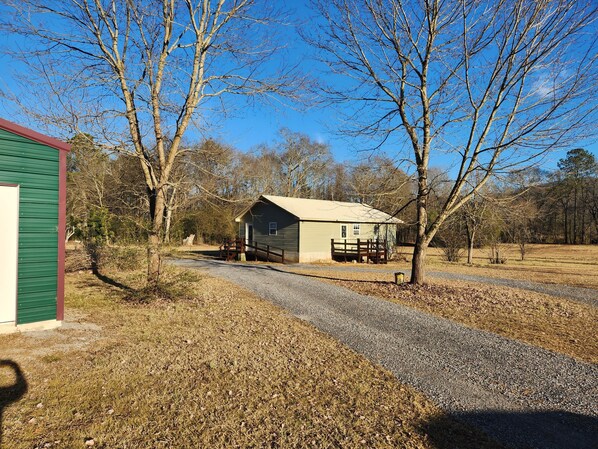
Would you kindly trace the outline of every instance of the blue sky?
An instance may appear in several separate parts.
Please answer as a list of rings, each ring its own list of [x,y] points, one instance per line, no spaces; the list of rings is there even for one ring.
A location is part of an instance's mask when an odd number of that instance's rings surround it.
[[[328,144],[337,160],[357,161],[369,155],[368,149],[374,144],[371,140],[345,137],[338,133],[342,121],[337,110],[331,107],[315,106],[299,109],[287,107],[264,105],[250,105],[242,100],[230,100],[234,106],[226,117],[211,116],[210,129],[205,133],[243,151],[249,151],[261,144],[270,144],[276,141],[280,129],[284,127],[293,131],[307,134],[314,140]],[[302,66],[306,72],[314,76],[319,76],[319,65],[313,58],[313,50],[304,43],[292,27],[288,27],[286,33],[288,40],[287,56],[302,62]],[[3,68],[0,72],[0,88],[18,89],[13,78],[26,75],[7,69],[8,58],[0,55],[0,63]],[[307,4],[309,0],[297,0],[289,4],[295,9],[290,10],[291,17],[313,26],[314,22]],[[542,167],[549,170],[556,168],[557,161],[565,156],[567,150],[572,147],[556,151],[547,156],[543,163]],[[432,166],[448,170],[450,166],[449,157],[438,152],[431,161]],[[14,116],[15,106],[5,102],[0,102],[0,115],[9,119]],[[584,142],[579,142],[575,147],[584,147],[598,157],[598,145],[594,138]],[[381,149],[393,157],[397,155],[397,145],[388,144]],[[39,129],[34,122],[27,121],[23,124]],[[8,45],[14,42],[5,38],[2,45]],[[191,139],[199,137],[197,133],[188,134]],[[352,105],[345,105],[346,110],[351,111]],[[0,14],[4,7],[0,6]]]
[[[372,154],[370,150],[377,142],[363,138],[348,137],[339,132],[342,125],[342,118],[337,106],[315,106],[302,110],[290,108],[279,108],[275,109],[260,105],[252,107],[242,107],[234,112],[227,118],[220,118],[211,135],[216,137],[243,151],[249,151],[262,143],[270,143],[276,140],[279,129],[284,127],[307,134],[314,140],[328,144],[337,160],[358,161]],[[322,68],[315,58],[314,50],[304,43],[298,34],[289,29],[289,54],[292,54],[308,68],[307,72],[317,76]],[[598,142],[593,138],[578,142],[572,146],[558,149],[546,155],[540,162],[542,169],[553,170],[557,168],[557,162],[565,156],[568,150],[579,147],[585,148],[598,158]],[[309,6],[309,0],[295,0],[292,4],[294,9],[289,12],[295,19],[313,26],[318,20]],[[407,144],[400,145],[396,143],[382,146],[381,151],[396,159],[410,150]],[[453,166],[449,157],[441,153],[434,153],[430,165],[450,172]],[[353,106],[344,104],[345,111],[350,111]]]

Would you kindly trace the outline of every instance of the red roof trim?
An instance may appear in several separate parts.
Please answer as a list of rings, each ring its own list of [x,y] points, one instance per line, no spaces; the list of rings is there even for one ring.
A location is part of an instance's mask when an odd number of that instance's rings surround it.
[[[0,129],[10,132],[35,141],[56,149],[59,150],[69,152],[71,148],[71,145],[59,140],[26,128],[4,119],[0,118]]]

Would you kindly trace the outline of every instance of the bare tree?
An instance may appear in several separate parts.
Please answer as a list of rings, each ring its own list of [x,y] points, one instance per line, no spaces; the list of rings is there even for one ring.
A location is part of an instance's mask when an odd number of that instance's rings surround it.
[[[443,222],[469,200],[495,174],[528,164],[552,149],[565,143],[564,139],[596,118],[596,2],[588,0],[419,0],[314,0],[327,25],[307,34],[306,39],[316,45],[329,68],[331,81],[322,89],[333,102],[351,103],[348,132],[355,135],[379,138],[379,145],[395,145],[397,152],[406,147],[417,182],[417,231],[412,266],[412,283],[424,283],[426,249]],[[451,160],[452,187],[437,215],[431,217],[428,211],[430,165],[440,157]]]
[[[473,262],[473,253],[476,241],[479,231],[482,229],[487,212],[490,205],[486,199],[480,195],[476,194],[470,201],[464,204],[461,211],[465,227],[465,231],[467,239],[467,263],[471,265]]]
[[[366,203],[376,208],[391,214],[396,214],[398,209],[403,208],[410,200],[412,196],[412,185],[411,180],[396,164],[393,160],[386,156],[377,155],[354,166],[351,171],[351,183],[352,193],[356,199],[360,202]]]
[[[333,159],[328,145],[314,141],[307,135],[285,129],[280,130],[281,141],[277,144],[275,153],[277,157],[280,169],[282,196],[316,198],[321,191],[323,191],[333,165]]]
[[[151,225],[148,235],[148,285],[157,285],[160,272],[160,252],[167,196],[175,163],[183,151],[182,141],[188,129],[203,122],[201,114],[218,102],[209,100],[219,98],[225,101],[226,94],[260,95],[266,97],[282,94],[294,95],[297,85],[282,66],[273,68],[270,58],[282,47],[271,25],[281,16],[272,3],[255,0],[148,0],[141,2],[125,0],[6,0],[12,14],[2,14],[2,30],[25,38],[18,43],[26,48],[22,62],[29,63],[30,77],[36,69],[48,99],[55,98],[61,109],[75,118],[74,126],[97,125],[121,152],[128,152],[139,160],[147,192]]]

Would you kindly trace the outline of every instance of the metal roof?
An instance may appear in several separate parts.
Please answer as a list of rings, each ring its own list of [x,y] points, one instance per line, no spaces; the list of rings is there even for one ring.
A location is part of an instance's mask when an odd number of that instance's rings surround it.
[[[71,148],[71,145],[59,140],[24,127],[4,119],[0,118],[0,129],[13,133],[56,149],[69,152]]]
[[[267,195],[262,195],[258,201],[265,200],[285,210],[296,217],[300,220],[309,221],[338,222],[365,223],[403,223],[402,221],[386,213],[376,209],[366,204],[312,199],[297,198]]]

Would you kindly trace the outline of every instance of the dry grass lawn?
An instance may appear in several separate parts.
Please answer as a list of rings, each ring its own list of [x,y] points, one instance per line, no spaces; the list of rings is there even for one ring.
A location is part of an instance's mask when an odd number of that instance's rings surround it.
[[[598,245],[564,245],[530,244],[527,249],[528,253],[524,261],[520,261],[520,256],[517,245],[501,245],[507,259],[507,263],[495,265],[488,262],[488,249],[484,248],[475,249],[473,264],[469,267],[466,263],[466,252],[459,263],[448,263],[443,260],[442,250],[438,248],[429,248],[428,253],[429,270],[434,270],[513,279],[518,279],[555,284],[561,284],[598,289]],[[399,247],[399,254],[402,259],[410,263],[413,248]],[[397,265],[407,268],[408,264],[404,262]]]
[[[67,276],[67,316],[69,324],[60,330],[0,337],[0,357],[17,363],[26,376],[29,391],[22,399],[6,407],[1,415],[2,448],[83,448],[92,443],[95,448],[299,448],[454,448],[486,449],[498,447],[473,430],[450,420],[421,394],[399,383],[392,375],[303,322],[286,315],[283,311],[224,281],[206,277],[195,280],[180,272],[173,274],[178,285],[189,285],[193,288],[178,291],[179,299],[149,303],[124,301],[125,296],[144,299],[102,282],[87,272]],[[142,274],[108,274],[121,283],[138,289]],[[0,369],[0,387],[14,382],[8,370]]]
[[[376,296],[465,324],[467,326],[492,332],[574,357],[589,362],[598,363],[598,312],[595,307],[538,293],[499,286],[460,281],[438,280],[431,279],[429,285],[415,286],[404,284],[399,286],[393,283],[394,278],[393,274],[372,272],[357,272],[335,271],[332,267],[328,270],[292,270],[298,273],[315,276],[361,293]]]

